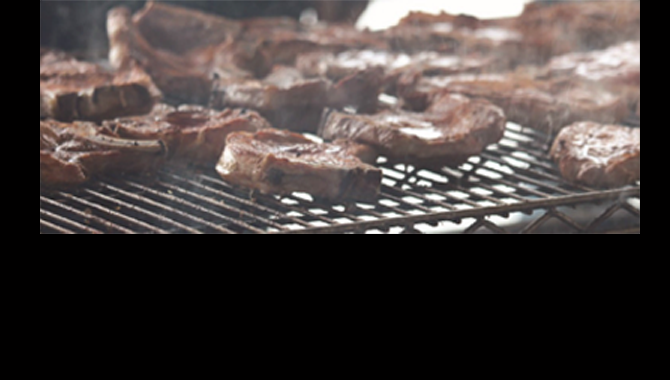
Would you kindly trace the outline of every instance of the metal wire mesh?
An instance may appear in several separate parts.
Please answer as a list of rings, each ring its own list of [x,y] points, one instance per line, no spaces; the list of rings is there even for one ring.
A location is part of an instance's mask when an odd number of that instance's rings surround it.
[[[547,156],[551,138],[541,133],[510,124],[502,141],[460,167],[432,171],[405,165],[391,165],[382,158],[378,163],[384,173],[382,194],[376,203],[326,204],[306,194],[296,193],[288,197],[265,196],[234,187],[221,180],[214,171],[176,166],[168,166],[155,176],[105,179],[75,191],[40,191],[40,233],[79,234],[214,234],[319,233],[417,233],[422,232],[509,233],[567,232],[571,233],[640,232],[640,184],[620,189],[603,191],[566,183]]]

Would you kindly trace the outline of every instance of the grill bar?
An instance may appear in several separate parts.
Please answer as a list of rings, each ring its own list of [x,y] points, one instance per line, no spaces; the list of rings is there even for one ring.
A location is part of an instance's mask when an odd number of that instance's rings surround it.
[[[177,230],[182,230],[189,233],[196,234],[201,233],[197,230],[176,222],[161,215],[148,211],[137,206],[102,194],[88,189],[86,192],[91,195],[104,201],[106,201],[116,205],[115,207],[124,208],[130,212],[139,214],[140,215],[159,222],[164,225],[169,226]],[[104,186],[113,193],[115,189],[111,186]],[[132,194],[130,198],[136,199]],[[123,195],[123,193],[118,191],[116,192]]]
[[[469,223],[461,229],[466,233],[492,232],[506,233],[497,216],[508,219],[512,216],[528,215],[525,225],[513,228],[516,232],[531,233],[543,231],[556,224],[578,233],[618,231],[639,231],[639,209],[640,185],[602,191],[565,182],[547,154],[551,138],[538,132],[510,124],[503,140],[459,167],[430,170],[407,165],[390,163],[382,158],[378,163],[384,174],[382,193],[376,203],[329,204],[306,194],[297,193],[282,197],[257,194],[232,186],[224,181],[212,170],[169,165],[154,176],[107,178],[76,191],[40,191],[40,233],[79,234],[122,233],[163,234],[172,233],[265,234],[348,233],[387,232],[419,233],[425,226],[443,228],[445,223],[459,225]],[[563,207],[571,209],[589,208],[601,203],[607,206],[585,222],[576,218]],[[629,218],[626,225],[612,226],[612,219]]]

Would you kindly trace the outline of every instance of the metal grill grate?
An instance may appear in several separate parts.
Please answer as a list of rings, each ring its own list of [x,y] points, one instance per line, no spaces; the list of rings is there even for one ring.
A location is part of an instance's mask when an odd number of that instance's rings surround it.
[[[375,204],[326,205],[306,194],[297,193],[287,197],[264,196],[231,186],[220,179],[214,171],[173,166],[167,167],[155,176],[107,179],[74,191],[40,191],[40,233],[187,234],[219,233],[225,234],[304,233],[432,232],[456,231],[468,233],[545,232],[640,232],[640,185],[614,190],[602,191],[566,183],[547,156],[551,138],[541,133],[509,124],[504,140],[457,169],[445,168],[439,171],[430,171],[404,165],[391,165],[381,159],[379,163],[384,172],[382,194]]]

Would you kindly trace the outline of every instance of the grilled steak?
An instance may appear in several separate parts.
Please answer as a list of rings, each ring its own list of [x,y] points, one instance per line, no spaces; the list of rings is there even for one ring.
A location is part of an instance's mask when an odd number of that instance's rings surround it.
[[[578,121],[589,120],[605,123],[615,123],[624,120],[629,114],[626,98],[609,91],[581,83],[537,81],[524,76],[510,74],[502,75],[465,75],[446,77],[427,77],[415,74],[407,74],[400,79],[398,86],[400,96],[409,108],[419,111],[425,108],[433,98],[444,93],[459,93],[470,97],[487,99],[504,110],[509,121],[547,132],[554,132],[565,126]]]
[[[268,20],[263,23],[256,22],[248,25],[239,40],[255,44],[262,55],[268,58],[268,62],[272,65],[294,65],[298,56],[302,54],[313,53],[338,53],[353,49],[365,49],[370,48],[382,50],[389,48],[386,42],[377,35],[368,31],[361,31],[350,25],[331,25],[319,24],[309,27],[302,25],[296,24],[294,29],[286,25],[282,27],[268,30],[267,26]]]
[[[170,159],[205,165],[215,163],[224,150],[226,138],[233,132],[244,131],[253,132],[270,127],[267,121],[253,111],[228,109],[222,112],[210,110],[197,106],[183,106],[177,109],[164,105],[159,105],[147,116],[120,119],[105,122],[103,126],[124,138],[139,140],[160,140],[164,141],[168,149]]]
[[[374,69],[382,70],[384,77],[384,85],[388,93],[395,93],[395,86],[397,81],[403,73],[408,71],[419,72],[429,76],[462,74],[467,73],[478,73],[497,69],[495,58],[474,56],[462,57],[451,55],[444,55],[432,52],[410,55],[385,51],[365,50],[351,50],[336,55],[331,53],[312,53],[299,56],[297,60],[297,68],[308,77],[326,77],[331,80],[337,81],[364,71]]]
[[[583,122],[574,124],[562,130],[555,142],[551,151],[551,155],[558,165],[563,176],[569,181],[599,188],[614,188],[628,185],[640,180],[640,129],[633,129],[619,126],[603,125],[595,123]]]
[[[641,94],[641,42],[629,42],[603,50],[586,53],[574,53],[554,58],[546,67],[543,74],[547,77],[565,79],[586,84],[590,86],[604,88],[617,93],[625,95],[632,109],[638,104]]]
[[[369,156],[369,149],[349,142],[330,144],[319,144],[300,135],[285,131],[269,129],[254,134],[242,132],[231,134],[228,138],[225,151],[217,167],[217,171],[223,179],[233,184],[257,190],[265,194],[290,194],[294,192],[306,192],[316,197],[332,201],[374,201],[380,193],[382,175],[381,171],[372,166],[363,163],[357,156],[362,154]]]
[[[108,14],[108,33],[110,41],[110,61],[114,67],[121,68],[131,65],[139,65],[147,71],[167,98],[179,103],[208,104],[215,78],[238,79],[252,79],[256,70],[266,72],[267,64],[255,49],[234,40],[241,27],[235,22],[198,12],[156,3],[149,3],[145,9],[133,18],[128,9],[122,7],[113,9]],[[210,27],[222,32],[211,33]],[[174,46],[169,47],[172,40],[176,41]],[[178,25],[176,29],[172,30],[173,24]]]
[[[292,131],[305,130],[306,126],[301,123],[295,126],[288,125],[287,120],[304,119],[301,115],[286,115],[291,112],[304,110],[308,117],[316,114],[320,115],[323,109],[327,106],[341,109],[349,106],[359,109],[374,109],[383,86],[383,73],[381,69],[374,68],[357,72],[334,83],[324,78],[306,79],[300,71],[294,68],[276,66],[269,76],[262,80],[232,80],[222,79],[217,82],[212,96],[211,105],[215,108],[237,107],[257,110],[266,117],[276,126],[284,126]],[[318,122],[311,125],[307,130],[315,133]]]
[[[323,79],[305,79],[299,71],[293,68],[285,67],[276,67],[270,75],[263,80],[247,79],[229,79],[223,78],[217,81],[213,94],[211,105],[216,108],[236,107],[241,108],[249,108],[263,112],[275,111],[287,108],[310,107],[324,107],[327,101],[326,97],[331,83]]]
[[[129,67],[125,70],[114,73],[109,72],[97,65],[79,61],[65,53],[40,49],[40,117],[67,121],[78,120],[95,121],[122,116],[135,115],[149,112],[161,95],[148,75],[138,67]]]
[[[384,33],[390,44],[394,50],[408,53],[435,52],[465,56],[475,53],[486,55],[504,61],[507,67],[519,63],[534,62],[536,53],[523,44],[523,35],[506,24],[480,20],[470,16],[457,16],[444,13],[437,15],[431,15],[419,12],[412,13],[401,21],[398,26],[391,28]]]
[[[393,161],[404,162],[429,167],[461,164],[470,157],[480,154],[486,147],[499,141],[503,137],[506,121],[503,111],[485,100],[472,100],[460,95],[444,95],[438,99],[422,114],[396,110],[388,110],[372,115],[354,115],[338,112],[332,112],[325,117],[320,134],[326,139],[347,139],[372,146]]]
[[[563,2],[549,6],[545,4],[531,3],[527,5],[522,15],[514,20],[514,28],[523,34],[526,45],[533,47],[543,54],[545,59],[576,51],[589,51],[597,49],[603,49],[615,44],[627,41],[639,40],[641,35],[641,6],[639,1],[589,1],[585,2]]]
[[[151,3],[133,18],[127,8],[116,8],[108,14],[108,33],[110,40],[110,60],[115,67],[123,67],[136,62],[148,72],[168,99],[186,103],[207,104],[214,84],[219,89],[229,86],[233,104],[237,95],[249,102],[260,102],[262,107],[269,107],[262,102],[275,102],[279,98],[285,98],[286,93],[266,95],[276,100],[265,99],[257,92],[272,92],[278,90],[264,87],[267,83],[252,83],[255,78],[266,78],[266,82],[276,75],[272,70],[275,65],[293,65],[298,54],[316,51],[341,51],[352,48],[385,45],[370,33],[357,31],[353,26],[329,26],[317,25],[306,29],[295,21],[285,19],[253,20],[239,22],[159,3]]]
[[[73,186],[82,184],[99,175],[107,175],[127,173],[143,173],[155,170],[164,162],[166,150],[164,144],[159,140],[145,141],[139,141],[123,139],[101,132],[94,124],[84,123],[65,124],[53,121],[40,122],[40,185],[52,187]]]

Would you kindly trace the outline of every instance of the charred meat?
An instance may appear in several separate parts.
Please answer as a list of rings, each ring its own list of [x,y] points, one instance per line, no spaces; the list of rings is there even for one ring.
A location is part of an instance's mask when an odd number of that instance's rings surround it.
[[[437,98],[424,113],[416,113],[399,110],[388,110],[372,115],[354,115],[338,112],[332,112],[325,117],[320,133],[326,140],[347,139],[373,147],[393,161],[415,164],[429,167],[461,164],[471,157],[479,154],[487,147],[501,140],[505,129],[506,119],[502,110],[485,100],[475,100],[459,95],[447,95]]]
[[[589,120],[605,123],[613,123],[623,121],[629,114],[626,98],[601,88],[586,85],[582,83],[538,81],[522,75],[510,74],[496,75],[465,75],[446,77],[429,77],[413,74],[407,74],[398,82],[399,94],[409,108],[420,111],[426,107],[434,97],[438,97],[445,93],[458,93],[474,98],[483,98],[502,108],[510,121],[546,132],[556,132],[565,126],[578,121]]]
[[[78,120],[91,121],[98,121],[110,118],[148,113],[161,95],[148,75],[140,68],[131,66],[115,73],[110,72],[97,65],[79,61],[65,53],[44,49],[40,49],[40,117],[66,121]]]
[[[147,116],[120,119],[105,122],[103,126],[122,137],[135,140],[163,140],[168,148],[170,159],[205,165],[215,163],[225,148],[225,141],[229,134],[240,131],[254,132],[270,127],[269,123],[255,112],[246,110],[232,110],[216,111],[197,106],[183,106],[176,108],[165,105],[159,105]]]
[[[134,174],[156,171],[165,161],[166,149],[163,143],[158,140],[142,141],[123,139],[108,133],[103,132],[93,124],[87,123],[66,124],[53,121],[42,121],[40,125],[40,185],[50,187],[63,187],[80,185],[87,182],[93,178],[100,175]]]
[[[556,140],[551,151],[551,155],[558,165],[563,176],[569,181],[598,188],[614,188],[632,184],[640,180],[640,140],[640,129],[632,129],[627,127],[607,125],[588,122],[582,122],[567,127],[561,131]]]
[[[233,184],[260,191],[265,194],[276,194],[283,195],[295,192],[304,192],[329,201],[374,201],[379,195],[382,177],[382,171],[362,162],[358,156],[370,156],[369,149],[350,142],[327,144],[317,143],[302,136],[291,132],[268,129],[255,134],[243,132],[231,134],[228,138],[225,151],[217,167],[218,173],[227,181]]]

